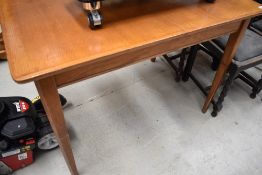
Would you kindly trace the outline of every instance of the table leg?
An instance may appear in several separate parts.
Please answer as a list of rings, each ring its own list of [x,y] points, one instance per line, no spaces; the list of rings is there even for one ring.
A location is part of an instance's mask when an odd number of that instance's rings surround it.
[[[6,53],[4,45],[3,36],[2,37],[1,23],[0,26],[0,61],[2,59],[6,59]]]
[[[75,162],[73,155],[72,148],[71,148],[69,135],[67,131],[66,125],[63,112],[61,105],[57,88],[55,81],[53,77],[49,78],[46,78],[41,80],[35,81],[35,84],[46,112],[54,132],[55,133],[61,150],[68,167],[72,175],[76,175],[78,174]]]
[[[239,45],[248,25],[250,21],[251,20],[244,20],[241,24],[238,30],[230,35],[224,54],[218,69],[218,71],[217,71],[207,98],[206,99],[205,103],[202,109],[203,114],[204,113],[207,111],[210,104],[222,81],[224,76],[228,69],[229,65],[230,65]]]

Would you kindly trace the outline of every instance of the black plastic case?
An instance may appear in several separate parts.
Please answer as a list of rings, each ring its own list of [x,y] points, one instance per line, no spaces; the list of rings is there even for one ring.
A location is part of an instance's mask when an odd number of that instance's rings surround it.
[[[12,140],[24,137],[34,133],[35,129],[34,120],[33,120],[36,116],[37,115],[31,102],[29,99],[22,97],[0,97],[0,123],[1,135],[7,138]]]

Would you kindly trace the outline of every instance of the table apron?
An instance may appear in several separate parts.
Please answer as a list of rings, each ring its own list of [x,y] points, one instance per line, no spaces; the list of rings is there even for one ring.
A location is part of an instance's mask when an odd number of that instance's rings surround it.
[[[238,30],[242,21],[237,21],[215,26],[210,27],[204,30],[197,31],[193,33],[185,34],[177,37],[156,42],[157,43],[147,45],[143,47],[132,49],[122,54],[119,54],[102,58],[98,61],[81,66],[71,70],[54,75],[55,80],[58,87],[63,87],[77,82],[86,79],[106,73],[141,61],[165,54],[176,50],[177,49],[183,48],[216,38],[223,35],[232,33]]]

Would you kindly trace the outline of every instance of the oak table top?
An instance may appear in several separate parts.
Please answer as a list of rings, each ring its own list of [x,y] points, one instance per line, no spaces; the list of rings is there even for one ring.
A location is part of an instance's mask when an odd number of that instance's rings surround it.
[[[262,10],[258,8],[259,5],[251,0],[217,0],[216,4],[211,4],[196,0],[126,0],[116,3],[105,3],[101,10],[105,19],[103,28],[95,31],[89,28],[86,15],[83,10],[80,3],[76,0],[39,0],[35,1],[27,0],[21,0],[17,1],[9,0],[1,0],[1,18],[4,38],[10,69],[13,79],[19,83],[24,83],[57,74],[96,62],[102,61],[110,56],[122,54],[126,52],[132,51],[177,38],[184,35],[192,35],[192,37],[199,37],[193,34],[204,29],[220,25],[229,22],[239,21],[245,18],[260,14]]]

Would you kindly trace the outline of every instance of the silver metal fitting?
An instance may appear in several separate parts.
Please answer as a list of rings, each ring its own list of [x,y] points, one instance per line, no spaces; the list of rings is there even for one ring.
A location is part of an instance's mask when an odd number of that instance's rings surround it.
[[[83,7],[85,10],[92,11],[100,9],[101,5],[101,2],[100,1],[96,1],[98,2],[94,2],[96,3],[92,5],[91,3],[83,3]]]

